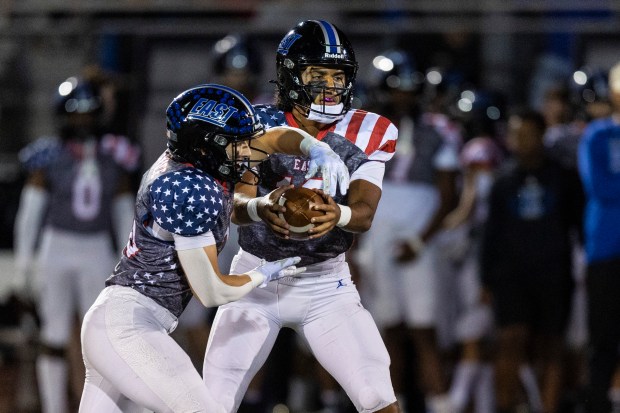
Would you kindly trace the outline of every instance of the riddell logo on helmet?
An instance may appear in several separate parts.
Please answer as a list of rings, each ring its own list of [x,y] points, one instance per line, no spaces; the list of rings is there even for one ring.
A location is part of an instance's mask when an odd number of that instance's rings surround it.
[[[330,58],[343,59],[345,58],[344,54],[330,53],[325,53],[324,56],[326,58]]]

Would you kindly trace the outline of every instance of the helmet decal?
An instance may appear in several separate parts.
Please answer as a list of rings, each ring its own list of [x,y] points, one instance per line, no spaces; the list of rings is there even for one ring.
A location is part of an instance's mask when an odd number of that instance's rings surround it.
[[[205,121],[213,124],[219,127],[225,127],[227,122],[238,110],[235,108],[224,103],[219,103],[214,100],[208,100],[204,98],[200,98],[190,111],[187,117]]]
[[[301,35],[294,33],[290,33],[290,34],[284,37],[280,43],[276,52],[285,56],[287,55],[290,48],[293,44],[294,42],[300,38],[301,38]]]
[[[335,27],[330,23],[321,19],[320,21],[314,21],[318,24],[322,31],[324,36],[325,50],[325,57],[334,58],[344,58],[341,44],[339,36],[337,31]]]

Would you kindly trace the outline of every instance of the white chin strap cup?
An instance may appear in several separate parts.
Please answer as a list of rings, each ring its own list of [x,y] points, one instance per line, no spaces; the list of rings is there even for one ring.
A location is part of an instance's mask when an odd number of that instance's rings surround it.
[[[308,120],[315,121],[322,123],[331,123],[340,120],[344,117],[343,109],[344,105],[341,103],[337,105],[331,105],[331,106],[315,104],[313,103],[307,117]]]

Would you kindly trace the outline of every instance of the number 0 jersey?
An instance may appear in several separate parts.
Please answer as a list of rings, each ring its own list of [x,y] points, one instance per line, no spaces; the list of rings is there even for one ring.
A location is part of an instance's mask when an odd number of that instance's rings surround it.
[[[149,297],[178,317],[184,310],[192,296],[189,284],[178,258],[175,247],[174,234],[186,237],[202,235],[211,231],[214,237],[219,252],[225,243],[232,209],[232,194],[213,178],[207,174],[193,167],[172,160],[166,151],[144,175],[137,195],[133,229],[120,261],[105,284],[128,286]]]
[[[320,133],[318,138],[329,145],[341,158],[345,163],[351,175],[368,161],[385,162],[393,157],[397,136],[397,129],[388,119],[376,114],[359,110],[350,110],[343,119]],[[302,258],[300,266],[308,265],[327,260],[345,252],[351,247],[354,235],[339,228],[335,228],[319,239],[304,241],[287,240],[276,236],[263,222],[239,227],[239,243],[243,250],[270,261],[290,256],[298,256]],[[320,176],[306,180],[309,158],[283,154],[273,154],[260,165],[261,180],[257,189],[257,196],[264,196],[279,186],[291,184],[313,188],[321,188]],[[267,128],[284,125],[297,126],[292,114],[283,112],[271,105],[256,105],[256,111]],[[334,198],[335,202],[344,205],[348,204],[347,196],[338,192]]]
[[[21,150],[19,156],[23,166],[28,172],[39,171],[43,172],[50,197],[49,207],[46,216],[46,223],[56,228],[79,233],[91,233],[110,230],[112,223],[111,213],[113,200],[119,191],[118,185],[121,176],[136,169],[138,165],[139,150],[124,137],[115,135],[105,135],[100,140],[82,141],[62,141],[55,137],[47,137],[38,139]],[[130,162],[123,162],[122,157],[130,156]],[[119,151],[124,153],[118,156]]]

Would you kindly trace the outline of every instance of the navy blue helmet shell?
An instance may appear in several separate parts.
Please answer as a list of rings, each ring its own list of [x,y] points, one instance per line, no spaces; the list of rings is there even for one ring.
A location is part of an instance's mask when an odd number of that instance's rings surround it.
[[[59,115],[74,114],[97,114],[101,112],[103,108],[102,99],[98,85],[95,83],[76,76],[68,78],[58,86],[55,101],[56,111]]]
[[[168,147],[173,155],[213,175],[217,178],[225,181],[238,182],[241,172],[234,157],[229,157],[225,150],[228,144],[251,140],[264,134],[264,127],[248,99],[239,92],[226,86],[215,84],[202,84],[184,91],[171,102],[166,112]]]

